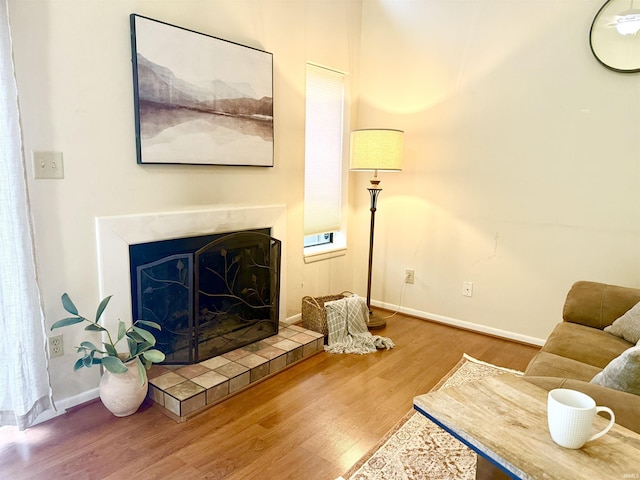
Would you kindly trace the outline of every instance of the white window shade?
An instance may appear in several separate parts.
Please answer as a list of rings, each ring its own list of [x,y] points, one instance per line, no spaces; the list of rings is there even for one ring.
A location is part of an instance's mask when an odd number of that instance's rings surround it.
[[[304,234],[311,235],[336,231],[341,227],[341,211],[343,138],[344,90],[344,74],[308,63],[307,68],[306,93],[305,171],[304,216]]]

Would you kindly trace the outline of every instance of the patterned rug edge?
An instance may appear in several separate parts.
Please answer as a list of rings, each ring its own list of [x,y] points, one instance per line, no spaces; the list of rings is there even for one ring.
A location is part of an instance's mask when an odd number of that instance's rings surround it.
[[[410,409],[376,444],[372,447],[345,473],[335,480],[343,480],[351,478],[376,452],[386,444],[389,439],[399,431],[407,421],[411,419],[416,412],[414,409]],[[522,372],[494,365],[477,359],[463,352],[463,356],[451,370],[440,379],[428,392],[436,391],[446,384],[449,379],[461,368],[468,362],[486,366],[502,371],[522,376]]]
[[[493,364],[476,359],[465,353],[463,353],[463,357],[460,362],[456,365],[444,380],[446,381],[449,377],[455,373],[464,363],[465,359],[476,364],[491,367],[494,369],[509,373],[516,375],[523,375],[523,372],[521,371],[498,366]],[[436,386],[439,388],[443,382],[442,381]],[[437,387],[435,387],[430,391],[432,391]]]

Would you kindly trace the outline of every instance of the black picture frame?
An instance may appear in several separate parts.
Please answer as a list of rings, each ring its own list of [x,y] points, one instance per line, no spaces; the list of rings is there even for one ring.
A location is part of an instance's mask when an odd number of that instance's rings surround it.
[[[272,167],[274,162],[273,95],[273,55],[267,52],[135,14],[130,14],[137,159],[138,164],[176,164],[253,166]]]

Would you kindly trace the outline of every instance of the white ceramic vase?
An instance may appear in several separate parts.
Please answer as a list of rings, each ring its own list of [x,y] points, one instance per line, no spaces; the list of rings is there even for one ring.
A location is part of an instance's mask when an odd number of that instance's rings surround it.
[[[135,413],[146,397],[148,388],[148,383],[146,378],[141,385],[136,358],[125,363],[128,369],[126,373],[115,374],[105,369],[100,380],[99,393],[102,402],[108,410],[118,417],[123,417]]]

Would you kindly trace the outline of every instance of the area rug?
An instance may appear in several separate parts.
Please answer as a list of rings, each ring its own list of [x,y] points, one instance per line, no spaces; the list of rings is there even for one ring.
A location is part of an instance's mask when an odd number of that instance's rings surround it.
[[[335,480],[373,480],[474,479],[476,468],[476,454],[449,434],[417,412],[412,409],[365,456],[345,474]],[[458,385],[490,376],[495,376],[507,373],[521,375],[521,372],[500,367],[479,361],[465,354],[460,361],[431,391]]]

